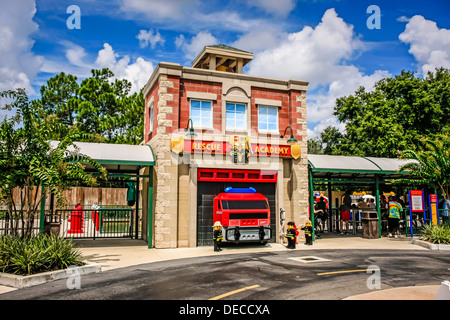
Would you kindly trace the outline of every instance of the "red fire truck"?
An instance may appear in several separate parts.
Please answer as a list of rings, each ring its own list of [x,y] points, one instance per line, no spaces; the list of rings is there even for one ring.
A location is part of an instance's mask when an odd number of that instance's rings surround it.
[[[214,214],[213,217],[214,223],[219,220],[222,225],[225,241],[238,243],[239,242],[260,242],[264,244],[271,238],[270,219],[270,210],[268,200],[264,195],[257,193],[255,189],[251,187],[247,189],[227,187],[224,193],[221,193],[214,198],[213,203]]]

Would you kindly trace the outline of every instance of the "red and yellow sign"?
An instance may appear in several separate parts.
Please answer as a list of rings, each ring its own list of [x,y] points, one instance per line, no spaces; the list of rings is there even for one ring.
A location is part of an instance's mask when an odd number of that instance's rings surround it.
[[[185,140],[181,137],[173,138],[171,140],[171,150],[176,153],[180,153],[184,152],[191,153],[200,153],[223,154],[231,154],[233,149],[236,152],[240,150],[233,138],[228,141],[215,141],[193,140]],[[291,158],[298,159],[301,154],[300,144],[284,145],[262,144],[260,143],[250,144],[248,139],[243,140],[246,144],[242,151],[246,150],[251,156],[264,157],[270,157]]]
[[[226,142],[204,141],[189,140],[185,140],[184,143],[184,149],[186,152],[193,153],[211,153],[224,154],[226,151],[227,146]]]

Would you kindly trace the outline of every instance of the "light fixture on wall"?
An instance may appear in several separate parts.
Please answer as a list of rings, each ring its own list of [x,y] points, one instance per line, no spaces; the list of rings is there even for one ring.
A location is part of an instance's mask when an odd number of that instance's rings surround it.
[[[294,137],[292,128],[289,126],[288,125],[285,129],[284,134],[280,136],[280,138],[284,138],[286,136],[286,132],[288,128],[291,130],[291,135],[289,139],[286,141],[289,143],[296,143],[298,142]]]
[[[194,136],[198,135],[194,132],[193,123],[192,119],[189,119],[187,125],[187,126],[184,130],[184,131],[189,133],[186,134],[186,136]],[[190,123],[190,127],[189,125]],[[188,131],[189,129],[189,132]]]

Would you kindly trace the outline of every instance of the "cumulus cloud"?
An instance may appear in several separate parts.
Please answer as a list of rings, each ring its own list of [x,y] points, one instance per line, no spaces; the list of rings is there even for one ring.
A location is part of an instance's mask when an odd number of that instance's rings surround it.
[[[425,19],[423,16],[417,15],[412,17],[406,25],[404,32],[399,35],[399,39],[410,46],[409,52],[413,55],[418,64],[419,69],[418,71],[425,75],[428,71],[433,71],[437,67],[443,67],[450,68],[450,30],[448,29],[438,27],[435,21]]]
[[[306,26],[299,32],[288,34],[286,38],[277,46],[259,53],[251,63],[249,70],[250,74],[267,76],[284,79],[302,79],[310,82],[307,100],[307,110],[308,124],[315,129],[307,131],[314,138],[326,127],[330,125],[335,126],[342,130],[344,126],[338,123],[337,119],[333,116],[336,98],[352,94],[362,85],[369,91],[373,88],[374,83],[389,75],[387,71],[376,70],[372,75],[366,75],[350,62],[366,48],[359,37],[355,34],[352,26],[339,17],[334,9],[329,9],[324,14],[320,23],[314,27]]]
[[[155,48],[157,44],[159,44],[163,45],[165,42],[165,40],[158,31],[153,32],[152,28],[151,30],[145,31],[147,30],[140,30],[139,34],[135,37],[139,40],[139,44],[141,48],[144,48],[149,46],[153,49]]]
[[[314,28],[307,26],[297,33],[291,33],[283,43],[277,47],[259,53],[252,62],[249,71],[252,74],[258,74],[281,78],[298,78],[307,79],[313,87],[323,84],[329,83],[340,78],[342,73],[351,68],[343,63],[344,60],[349,60],[356,51],[363,48],[363,45],[359,38],[354,35],[353,26],[346,23],[343,19],[339,17],[334,9],[330,9],[325,12],[320,23]]]
[[[177,48],[181,49],[184,53],[186,58],[191,61],[195,59],[200,52],[202,51],[205,46],[218,44],[219,42],[217,38],[213,36],[210,32],[206,31],[200,32],[189,40],[186,40],[185,35],[181,34],[177,37],[175,43]]]
[[[152,62],[139,57],[133,61],[128,55],[121,55],[117,53],[109,43],[104,43],[103,48],[98,51],[94,60],[91,59],[83,47],[68,41],[64,41],[60,43],[64,48],[65,52],[65,60],[58,60],[46,59],[41,71],[52,74],[63,72],[74,75],[81,79],[89,77],[92,69],[96,69],[109,68],[114,74],[114,78],[119,79],[126,79],[132,83],[131,93],[137,92],[143,88],[154,70],[154,66]]]
[[[239,39],[235,41],[232,45],[234,47],[254,53],[257,53],[265,50],[268,48],[275,48],[281,44],[287,38],[288,34],[282,30],[279,26],[266,24],[264,28],[255,28],[247,33],[243,34]]]
[[[114,74],[116,79],[126,79],[131,82],[132,85],[131,92],[137,92],[145,86],[154,69],[153,63],[142,58],[138,57],[134,63],[131,63],[131,58],[127,55],[121,57],[113,50],[112,46],[107,43],[104,43],[103,49],[100,50],[94,65],[95,68],[109,68]]]
[[[30,96],[35,94],[32,83],[43,63],[43,57],[35,55],[32,51],[34,41],[31,36],[39,29],[38,24],[33,21],[36,10],[34,0],[25,0],[23,1],[11,1],[2,3],[2,9],[0,12],[0,90],[24,88]]]

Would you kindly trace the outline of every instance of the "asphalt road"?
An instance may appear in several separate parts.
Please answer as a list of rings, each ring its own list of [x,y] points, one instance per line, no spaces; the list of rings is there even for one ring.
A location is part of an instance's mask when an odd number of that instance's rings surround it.
[[[367,287],[380,284],[380,289],[409,286],[438,285],[445,280],[450,280],[450,253],[430,251],[358,250],[312,250],[307,252],[291,251],[214,256],[158,262],[119,269],[81,276],[78,283],[79,289],[74,288],[74,280],[60,280],[29,288],[25,288],[0,295],[0,300],[181,300],[186,301],[215,299],[222,301],[232,300],[247,301],[288,300],[336,300],[377,289]],[[370,265],[375,271],[367,271]]]

